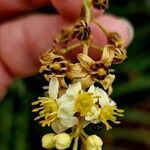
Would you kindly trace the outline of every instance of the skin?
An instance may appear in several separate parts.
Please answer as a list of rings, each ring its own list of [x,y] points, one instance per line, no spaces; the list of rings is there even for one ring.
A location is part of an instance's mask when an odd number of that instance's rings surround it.
[[[53,40],[54,36],[59,32],[62,27],[69,24],[74,21],[79,17],[81,9],[82,0],[64,0],[62,4],[62,0],[38,0],[34,1],[30,0],[14,0],[16,1],[8,0],[1,0],[0,3],[0,92],[0,97],[3,97],[6,93],[8,88],[11,84],[14,79],[18,78],[22,78],[30,76],[38,72],[39,65],[39,57],[43,51],[51,47]],[[100,12],[93,10],[94,15],[96,19],[110,31],[117,31],[121,35],[125,42],[125,46],[129,45],[133,37],[133,30],[131,24],[127,20],[110,15]],[[59,15],[44,14],[34,13],[34,10],[45,5],[49,6],[53,5],[59,13]],[[97,32],[96,25],[91,25],[94,36],[93,35],[95,43],[102,45],[106,44],[106,39],[105,35],[101,32]],[[90,51],[90,55],[94,58],[96,58],[96,52]],[[73,52],[70,56],[71,57],[75,56]]]

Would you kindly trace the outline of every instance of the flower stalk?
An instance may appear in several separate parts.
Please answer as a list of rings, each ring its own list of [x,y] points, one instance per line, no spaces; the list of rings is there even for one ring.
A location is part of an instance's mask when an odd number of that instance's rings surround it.
[[[77,137],[74,139],[74,143],[73,148],[72,150],[78,150],[78,145],[79,137]]]
[[[73,144],[72,150],[78,150],[80,146],[83,150],[99,149],[101,150],[103,143],[100,137],[96,135],[88,135],[85,131],[85,127],[91,124],[103,123],[107,131],[111,129],[110,123],[119,124],[118,117],[122,117],[124,111],[118,108],[117,105],[110,97],[113,91],[113,87],[112,85],[115,79],[115,74],[114,69],[111,68],[112,64],[121,64],[126,58],[126,50],[123,44],[123,40],[117,32],[109,32],[98,22],[94,18],[92,11],[93,7],[100,10],[108,9],[108,0],[103,1],[97,0],[83,0],[83,11],[79,20],[73,24],[61,30],[60,34],[57,35],[54,41],[55,42],[52,48],[43,54],[40,58],[41,66],[39,72],[43,74],[48,84],[48,85],[43,88],[46,90],[44,96],[33,102],[32,104],[35,108],[31,112],[38,114],[35,118],[43,128],[46,126],[51,127],[54,133],[45,134],[42,139],[42,144],[43,148],[48,149],[56,148],[57,149],[67,149]],[[107,39],[107,44],[103,47],[98,46],[92,41],[93,34],[90,25],[93,22],[102,31],[103,31]],[[91,47],[93,51],[99,51],[100,55],[97,61],[93,59],[89,56],[89,50]],[[68,53],[75,51],[75,60],[68,59]],[[83,50],[79,53],[77,52],[81,49]],[[80,145],[79,144],[81,139],[82,144]]]
[[[60,51],[62,54],[66,54],[73,50],[82,46],[84,44],[82,43],[77,43],[73,45],[72,45],[60,50]]]
[[[85,20],[87,24],[90,24],[91,20],[92,13],[91,9],[92,11],[92,4],[91,0],[84,0],[85,14]],[[89,47],[87,44],[87,43],[84,42],[83,47],[83,54],[88,55],[88,51]]]

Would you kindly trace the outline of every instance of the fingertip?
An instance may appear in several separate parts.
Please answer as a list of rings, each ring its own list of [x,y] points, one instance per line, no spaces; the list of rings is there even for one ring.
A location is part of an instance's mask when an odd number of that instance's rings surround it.
[[[125,18],[122,18],[119,20],[120,26],[123,25],[126,27],[126,32],[127,30],[125,37],[124,35],[125,41],[125,45],[128,46],[132,41],[134,37],[134,28],[130,21],[129,20]]]
[[[12,78],[7,71],[7,70],[0,61],[0,101],[2,101],[7,92],[7,91],[13,80]]]
[[[121,36],[124,41],[125,41],[125,46],[128,46],[131,42],[133,40],[134,34],[134,29],[132,25],[129,21],[129,20],[123,18],[119,18],[115,16],[110,15],[106,14],[108,15],[104,15],[97,18],[95,19],[101,24],[103,25],[101,26],[104,26],[108,32],[118,32]],[[104,40],[102,43],[104,43],[102,44],[106,43],[106,40]],[[101,39],[105,39],[104,38],[105,37],[101,38]],[[104,36],[104,35],[105,34],[101,35]]]
[[[51,1],[53,5],[58,11],[61,15],[69,21],[73,21],[79,17],[81,12],[82,4],[82,0],[72,0],[74,1],[70,0],[67,0],[63,1],[63,2],[62,4],[62,0],[51,0]]]

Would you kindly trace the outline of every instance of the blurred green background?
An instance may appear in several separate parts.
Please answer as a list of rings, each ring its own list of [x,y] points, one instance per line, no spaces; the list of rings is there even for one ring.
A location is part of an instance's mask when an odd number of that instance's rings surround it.
[[[114,84],[114,93],[112,97],[118,104],[121,108],[125,109],[125,115],[122,119],[122,123],[113,127],[112,131],[107,131],[103,130],[100,126],[93,126],[89,129],[89,133],[92,132],[98,133],[102,138],[104,142],[103,150],[150,150],[150,45],[150,0],[110,0],[110,8],[108,12],[124,17],[128,18],[132,23],[135,29],[135,37],[132,43],[128,49],[128,59],[122,64],[113,67],[116,69],[116,80]],[[41,86],[42,87],[45,83],[45,82],[41,75],[36,75],[36,76],[22,80],[15,81],[4,100],[0,104],[0,150],[42,150],[41,145],[41,139],[42,135],[51,131],[47,128],[42,128],[38,123],[33,121],[33,116],[31,112],[31,107],[30,103],[43,93]],[[38,10],[44,12],[51,12],[48,7]]]

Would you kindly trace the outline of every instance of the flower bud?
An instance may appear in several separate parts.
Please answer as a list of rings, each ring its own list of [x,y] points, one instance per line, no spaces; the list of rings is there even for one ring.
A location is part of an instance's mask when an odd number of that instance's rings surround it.
[[[62,150],[63,150],[69,147],[71,143],[71,136],[70,138],[69,134],[65,133],[59,133],[61,134],[57,134],[54,138],[55,145],[57,149]]]
[[[56,135],[53,133],[49,133],[51,134],[47,134],[42,137],[42,147],[46,149],[53,149],[55,146],[55,142],[54,144],[53,137]]]
[[[92,135],[90,136],[86,139],[85,144],[86,150],[100,150],[103,148],[101,148],[103,144],[103,142],[100,137],[99,137],[96,135]]]

